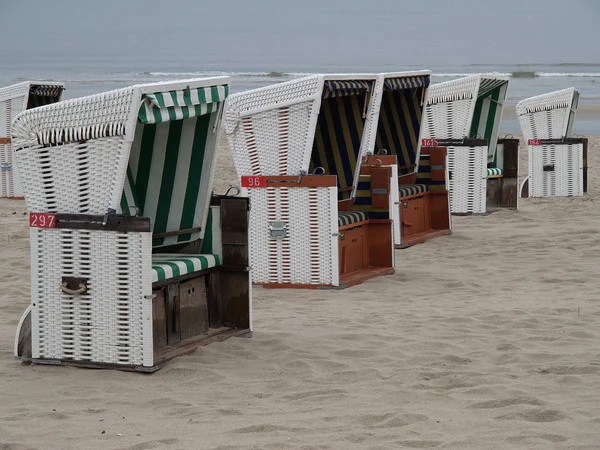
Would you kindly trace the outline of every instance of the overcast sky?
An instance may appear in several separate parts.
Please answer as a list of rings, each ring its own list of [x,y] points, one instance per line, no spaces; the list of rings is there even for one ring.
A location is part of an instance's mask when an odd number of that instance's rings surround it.
[[[306,70],[313,65],[325,68],[329,65],[337,67],[419,65],[430,67],[467,64],[586,63],[600,63],[600,0],[301,0],[26,0],[0,0],[0,61],[4,63],[59,64],[90,67],[116,63],[131,68],[147,67],[150,61],[159,61],[157,67],[196,63],[226,70]]]

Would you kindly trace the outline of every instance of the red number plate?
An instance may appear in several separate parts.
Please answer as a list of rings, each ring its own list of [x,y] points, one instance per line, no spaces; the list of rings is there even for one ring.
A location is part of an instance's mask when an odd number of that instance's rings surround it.
[[[422,139],[422,147],[437,147],[438,145],[438,144],[437,140],[433,139]]]
[[[528,145],[532,146],[536,146],[541,145],[541,139],[531,139],[529,140],[528,141]]]
[[[267,187],[266,177],[262,176],[241,176],[241,186],[245,188],[258,188]]]
[[[55,228],[56,223],[54,214],[46,213],[30,213],[30,227],[43,228]]]

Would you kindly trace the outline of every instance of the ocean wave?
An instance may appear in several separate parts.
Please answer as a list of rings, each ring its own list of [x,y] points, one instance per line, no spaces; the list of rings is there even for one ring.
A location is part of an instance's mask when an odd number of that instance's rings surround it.
[[[562,73],[544,72],[535,73],[537,77],[549,78],[558,77],[577,77],[588,78],[586,77],[595,78],[600,78],[600,73],[586,73],[582,72],[576,73]]]
[[[500,76],[506,76],[516,78],[560,78],[564,77],[587,78],[600,78],[600,73],[575,72],[571,73],[547,72],[525,71],[515,71],[508,73],[486,72],[485,73]],[[433,76],[437,77],[450,78],[464,77],[474,75],[477,73],[433,73]],[[483,74],[484,72],[478,72]]]
[[[148,76],[164,77],[177,76],[225,76],[248,77],[259,77],[278,78],[298,75],[289,73],[273,71],[269,72],[235,72],[213,71],[199,71],[197,72],[142,72],[141,75]]]

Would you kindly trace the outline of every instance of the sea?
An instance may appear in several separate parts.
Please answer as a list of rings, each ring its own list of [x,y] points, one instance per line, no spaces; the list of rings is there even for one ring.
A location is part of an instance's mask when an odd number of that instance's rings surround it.
[[[574,86],[580,91],[580,106],[589,105],[588,110],[600,110],[600,64],[574,63],[572,64],[540,65],[505,65],[417,66],[401,65],[394,67],[357,66],[351,70],[334,70],[330,67],[323,70],[305,71],[253,71],[251,67],[246,70],[234,71],[220,70],[216,67],[212,70],[201,69],[188,65],[172,66],[159,71],[109,70],[99,67],[79,67],[73,68],[31,65],[27,67],[0,67],[0,86],[6,86],[14,83],[29,80],[62,81],[66,87],[64,95],[65,99],[78,97],[137,84],[197,77],[224,76],[231,76],[231,93],[239,92],[286,81],[316,73],[367,73],[389,71],[402,71],[428,69],[432,71],[432,83],[437,83],[479,73],[493,73],[510,77],[509,88],[505,110],[513,108],[520,99]],[[575,134],[600,134],[599,114],[579,114],[573,130]],[[507,114],[508,118],[503,121],[501,128],[502,133],[519,133],[519,125],[513,114]]]
[[[270,0],[100,0],[0,0],[0,86],[27,80],[53,80],[66,82],[65,98],[72,98],[137,84],[194,77],[231,75],[231,93],[282,82],[314,73],[375,73],[430,69],[433,74],[432,82],[437,83],[476,73],[499,73],[510,77],[506,114],[501,132],[519,133],[513,107],[521,99],[573,86],[580,90],[580,108],[573,131],[580,134],[600,134],[600,54],[596,43],[600,6],[598,0],[582,0],[575,3],[562,0],[504,0],[500,2],[477,0],[403,2],[398,0],[312,0],[292,1]]]

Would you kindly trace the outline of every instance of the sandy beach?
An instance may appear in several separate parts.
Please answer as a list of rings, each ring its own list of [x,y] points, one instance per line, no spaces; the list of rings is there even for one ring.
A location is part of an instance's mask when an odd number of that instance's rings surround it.
[[[500,211],[486,216],[453,218],[454,233],[396,253],[397,273],[342,291],[254,290],[254,335],[251,339],[231,338],[175,360],[153,375],[22,364],[13,358],[13,338],[19,318],[29,302],[29,232],[23,201],[0,200],[0,428],[0,450],[51,449],[379,449],[402,448],[479,449],[600,449],[600,284],[597,265],[600,248],[600,136],[593,136],[589,148],[589,194],[581,198],[522,199],[519,211]],[[228,151],[220,151],[214,191],[222,194],[236,179]],[[522,144],[520,174],[527,174],[527,150]]]

